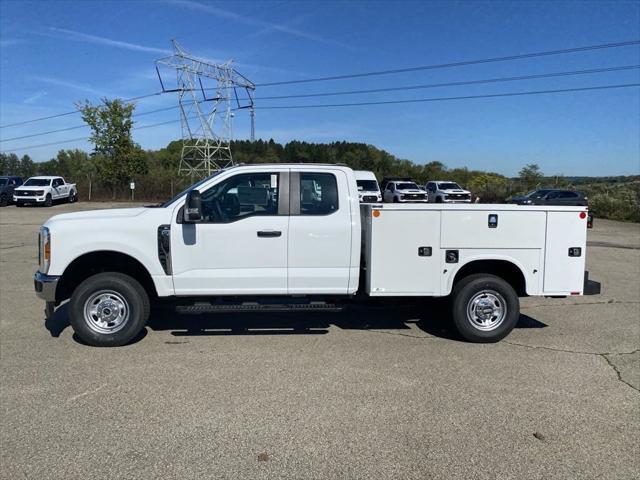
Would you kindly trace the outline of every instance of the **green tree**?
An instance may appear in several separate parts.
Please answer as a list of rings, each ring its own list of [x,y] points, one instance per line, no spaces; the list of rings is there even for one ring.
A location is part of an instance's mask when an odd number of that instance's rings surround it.
[[[104,98],[100,105],[94,106],[88,101],[76,105],[81,114],[83,119],[92,129],[91,141],[95,146],[95,151],[99,159],[97,163],[98,176],[102,181],[111,186],[113,198],[115,198],[118,187],[146,171],[146,159],[144,151],[132,141],[131,130],[133,125],[132,116],[135,107],[134,103],[125,103],[118,99],[112,100]]]
[[[519,180],[522,188],[527,191],[532,189],[538,187],[544,176],[540,169],[539,165],[535,164],[528,164],[520,170],[519,175]]]

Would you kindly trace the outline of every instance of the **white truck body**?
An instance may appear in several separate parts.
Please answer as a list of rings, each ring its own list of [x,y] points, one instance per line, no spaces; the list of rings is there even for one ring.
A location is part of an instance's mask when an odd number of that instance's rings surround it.
[[[63,177],[55,176],[36,176],[30,178],[22,185],[14,190],[13,195],[13,200],[16,205],[30,205],[28,204],[50,205],[52,201],[67,199],[70,201],[75,201],[77,194],[76,184],[66,182]]]
[[[358,190],[359,199],[361,203],[368,203],[383,202],[382,194],[376,177],[374,173],[370,171],[354,171]]]
[[[583,294],[587,223],[585,207],[526,207],[514,205],[382,204],[360,205],[354,171],[344,166],[275,164],[233,167],[203,181],[161,206],[81,212],[57,215],[43,225],[40,242],[40,269],[36,276],[36,292],[52,306],[71,296],[72,307],[77,291],[98,272],[119,272],[135,278],[151,296],[168,297],[290,296],[311,298],[327,297],[349,299],[359,293],[371,296],[447,296],[466,275],[484,273],[504,278],[521,295],[567,296]],[[192,221],[192,197],[202,198],[202,218]]]

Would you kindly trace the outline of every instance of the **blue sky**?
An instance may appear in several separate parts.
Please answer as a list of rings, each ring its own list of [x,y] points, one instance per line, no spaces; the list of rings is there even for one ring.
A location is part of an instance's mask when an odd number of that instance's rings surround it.
[[[200,0],[33,2],[0,0],[0,125],[73,110],[73,101],[119,96],[127,98],[159,90],[153,61],[169,52],[172,37],[194,54],[217,61],[235,60],[237,69],[256,83],[261,83],[462,61],[640,39],[640,3],[635,1],[558,2],[363,2],[264,1],[260,2],[207,2]],[[450,167],[465,166],[513,175],[526,163],[538,163],[546,174],[609,175],[640,173],[640,91],[639,87],[545,95],[359,107],[256,111],[256,135],[285,143],[293,139],[321,142],[344,140],[370,143],[416,163],[438,160]],[[640,64],[640,47],[634,46],[521,60],[344,80],[257,88],[255,97],[431,84]],[[640,69],[586,75],[370,94],[298,99],[257,100],[257,106],[398,100],[489,94],[619,84],[640,83]],[[48,160],[61,148],[92,148],[84,141],[37,148],[20,148],[86,136],[87,128],[7,142],[8,138],[83,124],[77,114],[0,130],[0,150],[29,155],[37,161]],[[134,138],[145,148],[158,148],[181,136],[178,123],[134,131]],[[178,104],[176,97],[168,94],[138,101],[138,113]],[[138,118],[138,126],[179,119],[176,109]],[[248,116],[239,111],[234,124],[235,138],[249,138]]]

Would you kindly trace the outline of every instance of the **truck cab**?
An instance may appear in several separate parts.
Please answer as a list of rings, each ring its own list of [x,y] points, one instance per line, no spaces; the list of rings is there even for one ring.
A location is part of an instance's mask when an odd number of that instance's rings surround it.
[[[148,320],[150,305],[160,297],[171,297],[182,302],[198,302],[198,309],[231,311],[281,308],[306,309],[339,308],[377,296],[395,302],[400,297],[452,297],[454,324],[465,340],[481,342],[496,341],[510,333],[519,315],[518,295],[578,296],[597,287],[585,281],[586,209],[582,207],[523,207],[512,205],[416,205],[360,204],[355,172],[345,166],[314,164],[232,166],[206,178],[162,204],[149,207],[80,212],[57,215],[42,225],[39,238],[39,268],[34,280],[37,295],[46,301],[48,316],[61,303],[69,299],[69,320],[76,333],[88,344],[103,346],[124,345],[138,334]]]

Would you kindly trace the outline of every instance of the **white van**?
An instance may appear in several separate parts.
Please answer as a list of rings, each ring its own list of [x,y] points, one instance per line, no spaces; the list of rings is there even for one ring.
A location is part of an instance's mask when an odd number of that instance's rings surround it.
[[[382,195],[376,178],[374,173],[370,171],[354,171],[358,190],[359,199],[361,203],[369,203],[382,202]]]

